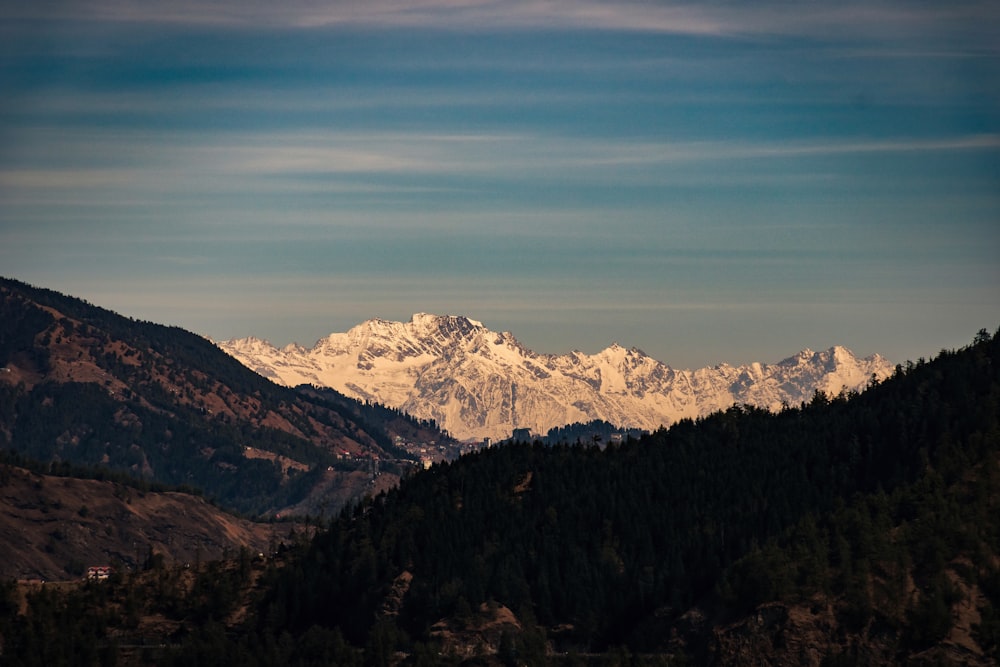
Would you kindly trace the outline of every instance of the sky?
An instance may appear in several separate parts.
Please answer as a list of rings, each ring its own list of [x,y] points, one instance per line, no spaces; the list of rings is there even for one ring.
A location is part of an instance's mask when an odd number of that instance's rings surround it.
[[[995,2],[710,2],[562,0],[149,1],[97,0],[19,2],[0,0],[0,275],[70,294],[134,318],[182,327],[217,340],[255,335],[278,345],[307,344],[373,317],[406,322],[416,312],[467,315],[541,353],[596,352],[613,343],[637,348],[676,368],[781,360],[802,349],[845,345],[861,356],[878,352],[898,364],[968,344],[979,330],[1000,327],[1000,5]]]

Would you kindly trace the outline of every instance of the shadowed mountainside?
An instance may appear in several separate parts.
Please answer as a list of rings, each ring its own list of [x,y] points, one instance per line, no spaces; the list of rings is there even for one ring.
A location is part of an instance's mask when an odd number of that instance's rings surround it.
[[[370,480],[360,480],[373,458],[381,459],[380,473],[394,480],[412,465],[409,455],[397,449],[385,425],[371,426],[366,420],[373,409],[339,395],[308,395],[275,385],[238,363],[205,339],[181,329],[128,319],[74,298],[0,278],[0,445],[41,461],[61,461],[125,471],[139,479],[196,487],[220,503],[253,514],[275,513],[294,506],[331,511],[371,490]]]

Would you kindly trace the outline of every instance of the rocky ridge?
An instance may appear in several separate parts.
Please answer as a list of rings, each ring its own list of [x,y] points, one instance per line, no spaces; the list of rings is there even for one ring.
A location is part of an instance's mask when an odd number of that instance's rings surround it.
[[[818,352],[806,349],[775,364],[720,365],[693,370],[676,370],[636,349],[614,344],[592,356],[578,351],[558,355],[538,354],[522,346],[510,332],[493,332],[479,322],[460,316],[439,316],[420,313],[405,323],[374,319],[322,339],[311,349],[293,344],[280,349],[255,337],[218,342],[219,347],[253,370],[278,383],[290,386],[305,384],[329,387],[361,400],[369,400],[400,409],[422,419],[432,419],[458,439],[506,438],[518,427],[543,435],[552,427],[598,419],[622,426],[653,430],[684,418],[695,418],[739,403],[774,409],[810,400],[817,390],[830,394],[864,389],[874,377],[881,380],[893,372],[893,365],[878,354],[860,358],[840,345]]]

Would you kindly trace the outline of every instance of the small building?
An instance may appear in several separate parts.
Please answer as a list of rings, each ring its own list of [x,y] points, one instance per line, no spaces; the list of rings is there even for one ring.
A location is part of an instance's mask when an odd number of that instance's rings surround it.
[[[115,570],[110,566],[92,566],[87,569],[86,579],[100,581],[107,580]]]

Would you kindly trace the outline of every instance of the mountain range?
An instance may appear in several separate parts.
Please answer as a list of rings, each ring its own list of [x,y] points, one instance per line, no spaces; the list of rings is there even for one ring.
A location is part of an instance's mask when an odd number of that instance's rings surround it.
[[[262,339],[251,337],[218,342],[219,347],[255,371],[277,383],[289,386],[305,384],[329,387],[354,398],[398,408],[421,419],[433,420],[457,439],[508,438],[516,428],[543,435],[551,428],[573,423],[601,420],[624,427],[654,430],[683,418],[695,418],[739,404],[775,410],[810,400],[817,390],[831,395],[858,390],[893,373],[894,365],[878,354],[860,358],[839,345],[819,352],[806,349],[777,363],[725,364],[694,370],[676,370],[636,349],[615,344],[593,355],[577,351],[557,355],[536,353],[524,346],[510,332],[494,332],[472,318],[419,313],[405,323],[375,319],[321,339],[310,350],[295,343],[279,349]]]
[[[806,352],[779,363],[788,377],[813,375],[813,394],[777,412],[742,403],[604,448],[569,441],[493,446],[425,470],[399,442],[436,438],[435,422],[319,386],[280,387],[244,366],[206,339],[181,329],[132,320],[73,298],[0,277],[0,542],[9,547],[1,574],[29,579],[0,581],[0,630],[4,664],[241,665],[485,664],[995,665],[1000,657],[1000,335],[981,330],[969,346],[895,368],[885,381],[867,379],[865,392],[839,392],[849,374],[846,351]],[[416,317],[434,339],[412,341],[356,361],[379,369],[385,356],[403,367],[433,352],[453,357],[456,337],[469,346],[490,344],[516,359],[517,341],[465,318]],[[256,515],[319,513],[326,518],[314,528],[288,523],[255,524],[221,512],[223,505]],[[598,389],[612,377],[614,354],[641,360],[640,353],[613,346],[591,361]],[[523,351],[542,376],[569,362]],[[105,582],[80,581],[92,564],[115,569]],[[777,377],[771,367],[750,365],[746,377]],[[38,578],[76,579],[41,585]]]

